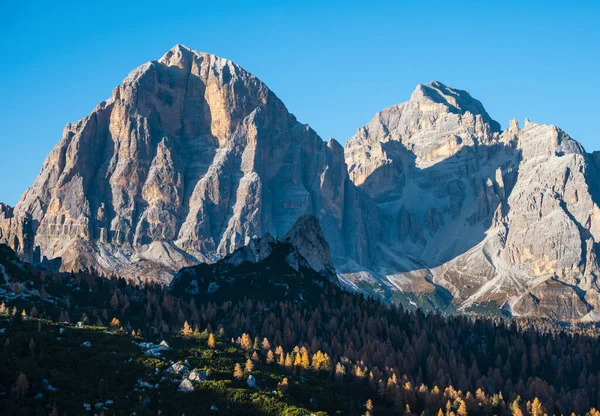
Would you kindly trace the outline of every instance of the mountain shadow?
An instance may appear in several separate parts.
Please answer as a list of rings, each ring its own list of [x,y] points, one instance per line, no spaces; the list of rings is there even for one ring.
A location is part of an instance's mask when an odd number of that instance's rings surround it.
[[[398,141],[381,142],[383,152],[389,160],[372,173],[359,187],[372,196],[384,215],[389,240],[395,249],[418,259],[415,266],[419,263],[428,268],[433,268],[449,261],[465,253],[484,240],[498,207],[504,216],[509,210],[508,199],[516,182],[521,154],[515,147],[504,144],[465,146],[450,156],[431,165],[419,166],[416,155]],[[427,162],[421,159],[421,165]]]

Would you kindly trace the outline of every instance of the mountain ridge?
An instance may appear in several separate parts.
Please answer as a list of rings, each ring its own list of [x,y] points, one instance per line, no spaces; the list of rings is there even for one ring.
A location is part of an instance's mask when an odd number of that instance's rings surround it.
[[[515,314],[530,314],[570,320],[595,319],[600,302],[597,283],[600,224],[597,175],[600,156],[586,153],[582,146],[557,127],[526,122],[522,129],[513,119],[505,131],[467,91],[451,88],[438,81],[418,85],[408,101],[382,109],[342,147],[334,138],[325,143],[309,126],[298,122],[281,101],[263,82],[231,61],[177,44],[160,58],[135,68],[89,116],[66,126],[61,140],[49,155],[37,180],[23,195],[14,209],[0,206],[0,242],[6,242],[29,261],[62,257],[62,270],[91,268],[135,279],[142,277],[167,282],[178,269],[202,262],[213,263],[263,234],[282,238],[299,217],[314,215],[322,227],[338,275],[347,285],[404,306],[429,305],[434,309],[468,311],[487,303]]]

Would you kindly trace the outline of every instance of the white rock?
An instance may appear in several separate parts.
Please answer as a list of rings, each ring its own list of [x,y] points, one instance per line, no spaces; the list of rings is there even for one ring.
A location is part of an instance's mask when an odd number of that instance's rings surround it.
[[[193,392],[194,390],[193,384],[192,384],[190,380],[186,379],[183,379],[179,385],[178,390],[178,391],[185,392]]]

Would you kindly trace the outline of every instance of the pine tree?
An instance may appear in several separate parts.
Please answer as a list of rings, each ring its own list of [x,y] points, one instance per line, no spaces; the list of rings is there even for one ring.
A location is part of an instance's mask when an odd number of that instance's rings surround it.
[[[183,336],[186,338],[190,338],[193,332],[192,328],[191,327],[187,321],[184,321],[182,332]]]
[[[459,400],[459,406],[457,410],[457,415],[460,416],[467,416],[467,409],[466,404],[464,400]]]
[[[245,366],[245,368],[246,372],[251,373],[253,371],[254,367],[254,365],[251,359],[247,359]]]
[[[249,351],[252,347],[252,341],[249,335],[245,333],[243,333],[241,338],[240,343],[241,348],[245,350],[245,351]]]
[[[27,392],[29,388],[29,383],[27,378],[24,373],[20,373],[17,378],[14,386],[13,389],[14,394],[18,397],[23,397]]]
[[[342,382],[343,380],[344,375],[346,371],[343,365],[339,362],[336,364],[335,373],[335,378],[337,382]]]
[[[216,345],[214,334],[211,333],[209,336],[208,341],[208,346],[210,349],[214,349]]]
[[[543,416],[544,412],[543,407],[540,401],[537,397],[535,397],[533,402],[531,405],[531,416]]]
[[[226,334],[224,329],[223,326],[220,326],[218,329],[217,334],[220,338],[224,338]]]
[[[302,368],[306,369],[310,368],[310,361],[309,356],[307,351],[306,350],[301,353],[301,364],[300,364]]]
[[[293,369],[293,363],[292,358],[290,353],[287,353],[285,359],[284,365],[288,371],[292,371]]]
[[[277,346],[275,350],[275,355],[280,356],[283,354],[283,348],[281,346]]]
[[[374,408],[373,403],[371,399],[368,399],[365,406],[366,407],[366,411],[365,416],[373,416],[373,412]]]
[[[118,296],[116,292],[113,292],[113,294],[109,303],[112,309],[117,310],[119,306],[119,301]]]
[[[517,396],[517,397],[512,403],[510,406],[511,414],[513,416],[523,416],[523,413],[521,409],[520,404],[521,399],[520,396]]]
[[[261,345],[261,349],[263,353],[264,353],[269,350],[270,350],[271,347],[269,342],[267,338],[265,337],[262,342]]]
[[[259,357],[257,352],[255,351],[254,351],[251,357],[252,361],[257,362],[259,361]]]
[[[241,380],[243,376],[243,372],[241,367],[239,363],[236,363],[234,368],[234,372],[233,375],[235,379]]]
[[[299,353],[295,353],[294,357],[293,366],[296,367],[300,367],[302,363],[301,354]]]
[[[274,361],[275,360],[273,351],[269,349],[267,353],[266,362],[268,364],[272,364]]]
[[[280,390],[285,391],[287,390],[289,386],[289,382],[287,377],[284,377],[282,381],[278,383],[278,386],[277,386]]]

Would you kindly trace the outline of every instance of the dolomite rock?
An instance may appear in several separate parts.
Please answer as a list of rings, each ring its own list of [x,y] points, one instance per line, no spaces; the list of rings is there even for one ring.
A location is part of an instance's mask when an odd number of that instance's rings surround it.
[[[62,138],[47,158],[38,177],[13,208],[0,204],[0,243],[7,243],[29,262],[60,258],[62,271],[92,267],[104,273],[167,282],[181,267],[227,258],[229,262],[259,261],[270,253],[270,242],[286,238],[296,247],[286,260],[294,267],[306,265],[331,276],[335,271],[345,286],[413,306],[416,293],[423,305],[469,311],[487,304],[516,313],[588,321],[600,320],[600,295],[597,282],[600,233],[600,151],[590,154],[560,129],[526,120],[522,127],[513,119],[504,132],[471,94],[436,82],[418,86],[407,102],[382,110],[343,147],[333,139],[325,143],[311,128],[300,123],[261,81],[231,61],[176,45],[161,58],[134,69],[89,116],[65,127]]]
[[[558,128],[526,121],[523,128],[513,119],[505,132],[485,111],[482,105],[465,91],[452,89],[438,82],[418,86],[408,102],[384,110],[347,142],[345,152],[351,179],[376,201],[387,223],[391,248],[401,253],[398,260],[388,260],[379,276],[405,292],[431,293],[433,287],[424,283],[437,284],[451,292],[455,306],[464,311],[491,302],[504,307],[515,314],[541,316],[572,320],[589,318],[598,306],[598,253],[600,230],[597,154],[588,155],[579,144]],[[360,280],[362,275],[349,275],[349,279]]]
[[[50,258],[62,257],[62,270],[75,270],[87,267],[132,278],[140,277],[168,281],[177,269],[200,262],[214,262],[257,237],[267,234],[281,238],[298,218],[306,214],[315,215],[321,223],[335,258],[349,258],[367,267],[374,261],[376,248],[366,243],[376,239],[379,225],[377,220],[366,221],[362,210],[371,210],[374,217],[378,215],[377,207],[349,179],[344,161],[343,147],[333,140],[326,143],[307,125],[300,124],[279,99],[261,81],[231,61],[177,45],[157,61],[149,62],[132,71],[107,101],[100,103],[89,116],[65,127],[62,139],[46,159],[43,169],[31,187],[22,196],[13,212],[0,214],[1,241],[5,241],[22,253],[33,251],[32,246],[40,246],[41,255]],[[25,223],[21,218],[31,219],[32,247],[26,246]]]

